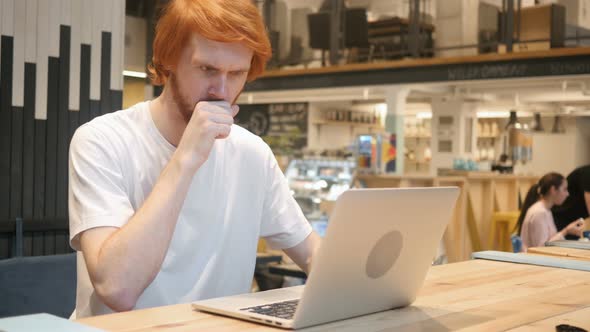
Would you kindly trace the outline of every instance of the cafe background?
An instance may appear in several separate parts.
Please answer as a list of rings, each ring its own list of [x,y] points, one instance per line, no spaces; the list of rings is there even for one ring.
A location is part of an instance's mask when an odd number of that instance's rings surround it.
[[[255,2],[265,20],[274,51],[265,76],[246,86],[238,101],[241,109],[235,122],[263,138],[275,154],[302,209],[317,230],[325,230],[336,197],[350,187],[392,187],[458,185],[463,190],[441,247],[441,262],[466,260],[472,251],[490,248],[511,250],[506,244],[509,231],[495,221],[500,213],[518,211],[526,189],[548,170],[567,174],[575,167],[590,163],[590,66],[588,1],[510,1],[517,9],[509,10],[504,1],[480,0],[426,1],[357,0],[353,1],[276,0]],[[74,129],[95,117],[157,96],[162,88],[150,85],[145,68],[150,59],[154,25],[164,1],[60,0],[53,7],[43,0],[2,1],[0,14],[2,33],[0,65],[0,220],[0,258],[12,257],[19,252],[26,256],[70,252],[67,240],[67,148]],[[22,243],[15,238],[18,225],[22,228]],[[502,153],[509,160],[500,163]]]

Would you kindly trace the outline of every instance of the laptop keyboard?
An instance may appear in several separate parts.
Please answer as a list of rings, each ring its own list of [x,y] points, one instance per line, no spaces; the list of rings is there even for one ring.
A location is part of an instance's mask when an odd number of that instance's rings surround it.
[[[284,319],[292,319],[295,313],[296,308],[298,304],[299,300],[293,300],[274,303],[257,306],[239,309],[248,312],[254,313],[276,317]]]

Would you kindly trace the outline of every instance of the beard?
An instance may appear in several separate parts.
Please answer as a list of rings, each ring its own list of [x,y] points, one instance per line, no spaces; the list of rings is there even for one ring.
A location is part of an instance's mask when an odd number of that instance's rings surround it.
[[[182,93],[179,85],[175,75],[171,72],[169,79],[169,83],[170,85],[172,98],[185,122],[188,123],[191,118],[197,103],[201,101],[222,101],[223,99],[213,97],[209,97],[195,102],[191,102],[190,98],[186,98]],[[243,90],[244,86],[243,85],[239,92],[232,101],[231,103],[233,106],[241,94]]]
[[[197,102],[191,103],[188,98],[185,98],[182,94],[175,75],[171,73],[169,80],[171,90],[172,98],[185,122],[188,123],[192,115]]]

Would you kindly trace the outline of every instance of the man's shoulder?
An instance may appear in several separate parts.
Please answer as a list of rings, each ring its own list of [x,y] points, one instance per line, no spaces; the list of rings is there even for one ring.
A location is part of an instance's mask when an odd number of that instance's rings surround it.
[[[122,127],[128,126],[130,124],[139,124],[143,122],[145,116],[144,111],[146,106],[145,102],[141,102],[126,109],[120,110],[110,113],[105,114],[97,117],[88,122],[89,125],[98,129],[118,129]]]
[[[117,111],[99,116],[86,123],[83,124],[77,128],[71,142],[72,147],[83,146],[87,144],[94,144],[103,146],[108,149],[113,148],[117,145],[121,144],[125,144],[128,138],[134,136],[133,132],[141,121],[140,119],[141,103],[126,109]]]
[[[141,124],[143,115],[142,114],[143,103],[139,103],[129,108],[109,113],[96,117],[90,121],[80,126],[76,131],[76,133],[93,136],[106,136],[106,139],[119,135],[128,133],[130,129],[132,129],[138,125]]]

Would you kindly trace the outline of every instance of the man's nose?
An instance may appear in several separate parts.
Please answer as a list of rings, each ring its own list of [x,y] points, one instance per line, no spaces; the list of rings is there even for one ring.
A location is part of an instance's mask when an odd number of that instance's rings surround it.
[[[215,76],[210,82],[208,90],[208,93],[211,98],[219,100],[227,100],[227,78],[225,74],[221,74]]]

